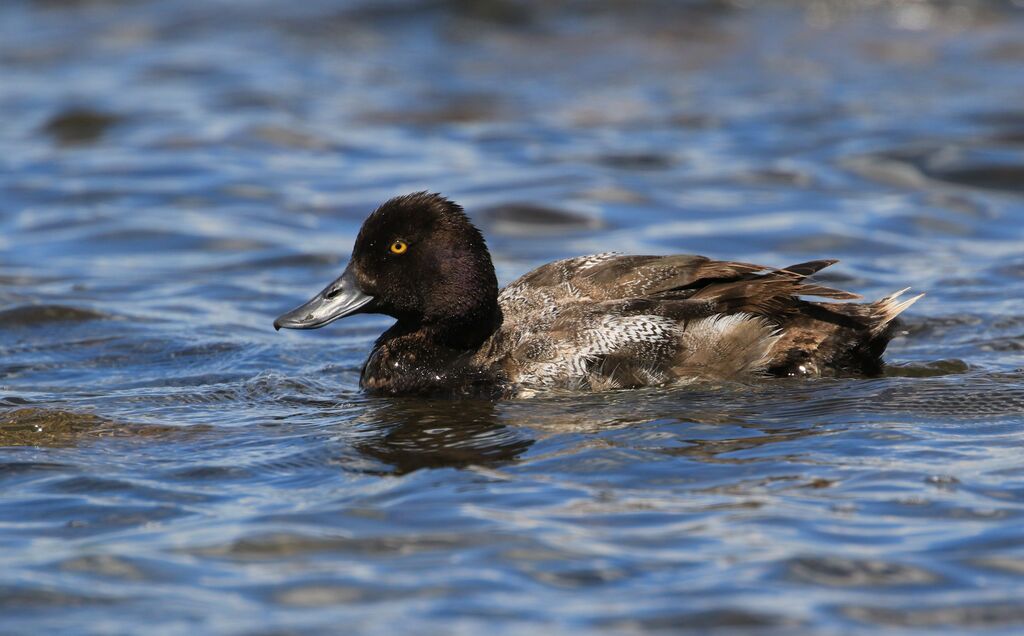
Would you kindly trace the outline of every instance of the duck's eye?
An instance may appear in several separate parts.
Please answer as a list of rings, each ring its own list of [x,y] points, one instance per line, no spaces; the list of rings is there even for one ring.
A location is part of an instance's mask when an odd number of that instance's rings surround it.
[[[400,240],[395,240],[390,246],[390,251],[395,254],[402,254],[406,252],[409,246],[405,242]]]

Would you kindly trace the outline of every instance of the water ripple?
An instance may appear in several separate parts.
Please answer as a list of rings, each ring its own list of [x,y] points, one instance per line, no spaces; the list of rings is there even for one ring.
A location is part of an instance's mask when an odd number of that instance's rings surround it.
[[[0,605],[4,633],[508,633],[723,633],[1020,632],[1022,594],[1024,265],[1022,11],[1008,2],[873,2],[741,3],[698,0],[637,6],[617,3],[354,1],[251,2],[37,0],[0,4],[0,108],[5,122],[0,138],[0,464]],[[271,320],[339,275],[364,215],[389,196],[418,189],[440,190],[462,202],[486,235],[503,283],[544,262],[588,252],[697,253],[776,265],[828,257],[841,259],[821,280],[877,298],[909,284],[925,292],[889,347],[886,374],[872,379],[772,380],[493,402],[372,398],[357,389],[361,363],[389,320],[361,315],[316,332],[274,333]]]

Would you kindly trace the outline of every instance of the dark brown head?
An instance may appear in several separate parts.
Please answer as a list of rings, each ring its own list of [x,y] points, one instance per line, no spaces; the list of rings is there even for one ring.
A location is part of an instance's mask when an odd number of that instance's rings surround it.
[[[466,328],[492,321],[497,312],[497,280],[487,247],[479,230],[471,224],[461,207],[438,194],[421,192],[391,199],[382,205],[365,220],[355,243],[350,261],[343,274],[307,303],[279,317],[274,323],[276,328],[308,329],[321,327],[340,318],[357,313],[379,313],[389,315],[408,326],[435,325],[457,329]]]

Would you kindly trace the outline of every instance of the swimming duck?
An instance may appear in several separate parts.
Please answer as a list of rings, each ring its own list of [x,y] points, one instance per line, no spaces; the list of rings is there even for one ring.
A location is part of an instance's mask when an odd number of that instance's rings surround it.
[[[379,337],[362,368],[360,386],[370,393],[389,395],[479,395],[513,397],[553,390],[593,391],[686,383],[698,380],[732,380],[761,375],[790,376],[878,375],[882,370],[882,354],[894,333],[896,317],[922,296],[899,300],[906,289],[871,303],[812,302],[802,297],[851,300],[859,295],[817,284],[807,279],[836,260],[816,260],[779,269],[741,262],[719,261],[696,255],[641,256],[603,253],[560,260],[540,266],[500,290],[484,238],[459,205],[438,194],[420,192],[390,199],[363,222],[345,272],[309,301],[275,319],[274,328],[315,329],[356,313],[380,313],[396,318],[396,323]]]

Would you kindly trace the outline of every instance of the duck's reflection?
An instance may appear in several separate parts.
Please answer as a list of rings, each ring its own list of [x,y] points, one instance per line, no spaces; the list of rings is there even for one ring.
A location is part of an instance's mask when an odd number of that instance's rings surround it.
[[[355,448],[364,456],[389,465],[392,473],[403,474],[423,468],[460,467],[475,465],[497,465],[515,460],[534,443],[524,429],[506,426],[497,419],[495,403],[485,400],[428,400],[408,398],[374,400],[359,421],[366,426],[367,436],[355,443]]]

